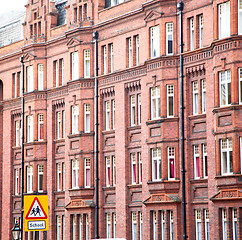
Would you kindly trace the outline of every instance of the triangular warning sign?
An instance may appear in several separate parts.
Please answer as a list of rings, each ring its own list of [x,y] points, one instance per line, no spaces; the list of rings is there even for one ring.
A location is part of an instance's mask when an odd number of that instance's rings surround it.
[[[44,210],[38,198],[39,197],[35,197],[30,207],[26,216],[27,221],[28,220],[33,219],[37,220],[38,219],[47,219],[47,215]]]

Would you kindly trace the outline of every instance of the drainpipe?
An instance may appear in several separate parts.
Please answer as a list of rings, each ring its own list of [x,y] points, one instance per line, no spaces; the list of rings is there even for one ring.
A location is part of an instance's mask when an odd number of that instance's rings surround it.
[[[23,227],[24,219],[24,198],[24,117],[24,95],[24,59],[22,55],[20,58],[21,65],[22,79],[22,87],[21,106],[21,112],[22,116],[21,127],[22,130],[21,135],[22,142],[21,145],[21,160],[22,158],[21,165],[21,226],[21,239],[23,239],[23,231],[24,225]]]
[[[95,164],[96,168],[95,175],[95,184],[96,182],[95,191],[96,196],[95,211],[95,238],[97,239],[101,238],[99,236],[99,174],[98,176],[99,171],[98,156],[99,152],[98,147],[98,128],[99,124],[98,119],[98,75],[98,39],[99,35],[97,31],[96,30],[93,34],[93,36],[95,44],[95,148],[94,152],[95,156]]]
[[[183,230],[183,240],[187,240],[186,227],[186,207],[185,188],[186,190],[185,183],[185,172],[186,174],[185,165],[184,142],[185,141],[184,134],[184,100],[183,77],[184,79],[183,72],[183,55],[182,57],[183,51],[183,18],[182,13],[184,6],[183,2],[180,0],[180,1],[177,5],[177,9],[179,10],[179,14],[180,22],[179,20],[180,36],[180,110],[181,110],[180,114],[181,122],[180,126],[181,130],[181,159],[182,187],[182,200]]]

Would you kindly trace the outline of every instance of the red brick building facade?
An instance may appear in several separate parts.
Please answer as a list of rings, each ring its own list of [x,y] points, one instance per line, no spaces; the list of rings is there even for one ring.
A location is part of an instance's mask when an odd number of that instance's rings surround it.
[[[179,19],[176,0],[109,0],[70,0],[66,1],[28,0],[25,19],[23,25],[24,39],[0,48],[0,166],[1,240],[11,239],[11,229],[20,217],[21,203],[21,81],[25,82],[25,175],[24,194],[48,194],[49,202],[50,227],[48,233],[25,233],[23,239],[53,239],[62,240],[95,238],[95,170],[94,147],[94,69],[95,57],[93,32],[98,30],[99,94],[99,193],[100,204],[99,229],[101,238],[110,237],[124,238],[128,240],[163,240],[182,239],[182,197],[180,143]],[[202,1],[184,0],[183,23],[184,47],[184,67],[185,143],[187,234],[189,240],[228,239],[242,239],[242,62],[242,0],[206,0]],[[24,56],[25,78],[21,79],[21,65],[19,59]]]

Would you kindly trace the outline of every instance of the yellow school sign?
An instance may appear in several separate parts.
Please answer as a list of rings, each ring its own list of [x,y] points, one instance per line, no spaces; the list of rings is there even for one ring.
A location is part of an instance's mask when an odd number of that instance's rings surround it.
[[[27,196],[24,196],[24,219],[25,231],[47,231],[49,228],[49,224],[48,203],[48,196],[46,195],[31,195]]]

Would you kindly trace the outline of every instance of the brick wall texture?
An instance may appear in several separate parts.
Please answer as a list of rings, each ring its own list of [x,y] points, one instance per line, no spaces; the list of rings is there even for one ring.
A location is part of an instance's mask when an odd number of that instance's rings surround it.
[[[99,237],[123,238],[127,240],[183,240],[182,227],[183,223],[182,206],[180,75],[179,46],[180,35],[179,28],[180,21],[177,8],[178,0],[142,0],[112,1],[108,3],[103,0],[75,0],[61,1],[27,0],[25,19],[22,25],[24,39],[0,48],[0,240],[12,239],[12,229],[15,221],[20,221],[21,211],[21,89],[21,82],[24,86],[24,134],[24,195],[47,194],[49,203],[49,230],[45,232],[24,232],[23,239],[76,240],[95,239],[95,208],[96,194],[99,195]],[[242,95],[242,21],[241,12],[242,0],[221,0],[209,1],[183,0],[184,6],[182,19],[184,52],[183,56],[184,88],[185,179],[187,240],[227,239],[242,239]],[[98,163],[99,192],[95,189],[96,177],[95,144],[94,140],[95,132],[95,47],[93,39],[93,31],[98,31],[98,120],[99,124],[98,139],[99,152]],[[24,59],[24,72],[21,72],[20,56]],[[13,25],[11,33],[19,33]]]

